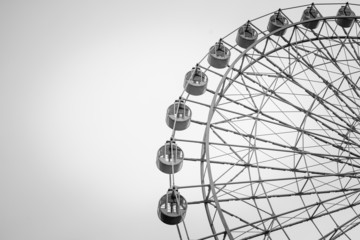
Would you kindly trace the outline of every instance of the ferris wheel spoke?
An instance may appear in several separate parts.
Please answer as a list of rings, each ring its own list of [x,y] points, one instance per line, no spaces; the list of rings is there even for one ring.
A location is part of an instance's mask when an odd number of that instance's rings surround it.
[[[324,240],[329,239],[330,240],[336,239],[342,236],[346,233],[358,226],[360,224],[360,220],[359,222],[354,222],[359,219],[359,216],[357,216],[355,217],[345,224],[341,225],[341,226],[336,228],[325,236],[319,239],[320,240]],[[347,238],[351,240],[352,239],[347,236]]]
[[[244,223],[249,226],[249,229],[242,234],[245,234],[250,232],[254,229],[255,229],[259,231],[263,231],[267,230],[260,227],[261,225],[260,223],[256,224],[252,224],[252,223],[245,220],[241,218],[226,210],[222,209],[223,212],[232,217],[234,217],[238,219],[239,221]]]
[[[238,94],[234,96],[240,96],[243,99],[240,99],[238,99],[234,101],[229,101],[229,103],[235,103],[233,102],[240,103],[241,101],[242,100],[246,100],[247,103],[250,104],[250,105],[252,109],[256,109],[257,104],[256,103],[254,99],[261,96],[262,94],[262,92],[247,85],[244,80],[242,76],[241,77],[241,82],[238,82],[235,78],[232,82],[232,88],[236,89],[236,91]],[[246,93],[244,93],[238,89],[238,88],[234,82],[236,82],[240,87],[244,87],[246,91]],[[228,94],[226,94],[226,96],[231,96]],[[244,106],[246,106],[246,104],[241,104]],[[222,103],[218,105],[223,105],[223,103]],[[222,95],[225,96],[225,94]]]
[[[237,164],[240,162],[247,163],[244,159],[244,158],[239,155],[230,145],[229,147],[231,152],[230,153],[226,153],[224,152],[227,156],[231,155],[235,155],[234,157],[237,161],[233,163]],[[214,181],[215,183],[228,172],[236,166],[237,165],[232,165],[224,171],[222,175],[221,175]],[[245,169],[244,167],[244,169],[237,172],[236,175],[231,178],[228,182],[230,183],[236,179]],[[218,134],[212,129],[216,136],[225,144],[226,144],[226,141]],[[249,153],[246,153],[244,157],[247,157],[245,156]]]
[[[298,196],[317,195],[327,195],[330,193],[341,193],[352,192],[356,192],[360,191],[360,188],[351,188],[349,189],[328,190],[320,191],[316,191],[300,192],[277,194],[259,195],[255,196],[241,197],[237,197],[231,193],[224,190],[225,189],[221,190],[224,194],[219,196],[222,197],[228,195],[232,197],[230,198],[222,198],[218,199],[218,202],[244,201],[255,200],[267,199],[276,198],[286,198]],[[199,201],[189,202],[189,204],[193,204],[214,202],[214,200],[208,199],[209,200]]]
[[[328,215],[337,212],[344,210],[348,208],[360,205],[360,202],[353,203],[351,206],[343,206],[339,208],[331,210],[331,211],[315,213],[319,210],[318,206],[323,205],[331,201],[350,195],[355,193],[346,193],[348,194],[338,196],[318,202],[310,204],[306,206],[278,214],[258,221],[252,222],[252,224],[256,224],[256,223],[270,220],[274,218],[286,218],[286,216],[292,214],[296,214],[296,217],[290,217],[289,220],[284,220],[285,224],[280,225],[275,227],[271,229],[266,232],[259,233],[242,239],[250,239],[259,236],[267,234],[270,232],[274,232],[296,225]],[[313,209],[315,208],[314,214],[310,217],[303,217],[297,220],[299,215],[305,213],[307,208]],[[246,227],[246,225],[236,227],[230,230],[235,231]]]
[[[277,171],[284,172],[289,172],[298,173],[309,174],[325,176],[330,177],[328,176],[339,177],[354,178],[358,180],[360,178],[356,175],[359,175],[360,173],[355,171],[346,173],[334,173],[324,172],[312,171],[308,168],[303,170],[302,169],[294,168],[284,168],[276,167],[269,165],[260,165],[248,163],[237,163],[222,161],[211,160],[209,161],[211,164],[220,165],[231,165],[239,167],[248,167],[264,169]],[[192,158],[184,158],[185,161],[198,162],[206,162],[206,161],[202,159]],[[276,159],[280,160],[281,158],[277,158],[275,159],[270,159],[272,160],[276,160]],[[287,158],[289,156],[286,156],[282,158]],[[204,186],[202,185],[198,185],[198,187]],[[190,188],[193,186],[187,186]],[[184,188],[186,187],[182,187],[180,188]]]
[[[320,122],[327,127],[328,127],[328,124],[324,124],[324,122],[320,120],[329,121],[329,123],[331,123],[336,125],[342,128],[343,129],[348,127],[338,124],[334,123],[334,121],[331,121],[328,119],[313,113],[310,111],[299,107],[290,102],[278,95],[275,91],[267,89],[263,86],[260,87],[264,88],[267,91],[269,91],[274,95],[281,101],[291,106],[307,115],[311,116],[315,116],[318,118],[313,120],[318,121]],[[327,101],[323,99],[318,96],[314,96],[314,100],[317,100],[321,102],[325,102]],[[332,130],[335,130],[331,128],[329,128]],[[343,135],[339,133],[337,133],[340,135]],[[250,81],[250,78],[249,79]]]
[[[348,52],[352,57],[352,59],[359,67],[360,65],[359,61],[357,61],[359,58],[359,54],[357,54],[357,53],[350,38],[350,33],[358,24],[358,21],[355,21],[356,24],[354,24],[350,27],[348,31],[346,31],[343,27],[342,30],[343,32],[346,37],[343,41],[330,24],[326,23],[329,28],[333,31],[334,35],[338,38],[341,43],[342,47],[346,48]],[[352,51],[350,51],[347,47],[345,43],[347,41],[348,41],[353,49],[353,51],[356,56],[352,55]],[[338,58],[340,51],[339,49],[339,53],[337,55],[336,60]],[[335,63],[336,65],[336,62],[332,62]],[[331,56],[330,53],[329,56]],[[348,60],[349,62],[349,59]]]
[[[239,200],[239,201],[255,199],[259,199],[277,197],[285,197],[302,196],[311,195],[316,193],[321,194],[340,192],[352,191],[356,191],[360,190],[360,188],[355,188],[356,184],[353,183],[352,186],[348,186],[345,188],[341,188],[338,186],[332,185],[338,181],[336,177],[348,178],[349,177],[351,178],[353,174],[328,174],[324,175],[317,175],[299,176],[291,178],[267,179],[247,181],[237,181],[222,183],[215,183],[214,186],[218,189],[224,193],[218,197],[222,197],[228,195],[233,198],[223,198],[219,201],[234,201]],[[255,194],[248,196],[246,196],[239,191],[250,186],[252,184],[264,184],[271,187],[266,190],[267,196],[263,193]],[[298,183],[303,182],[301,189],[295,190],[290,189],[291,185],[294,185],[295,183],[300,184]],[[313,184],[313,188],[307,187],[305,191],[305,187],[309,181],[317,181],[320,184]],[[198,185],[182,187],[178,189],[185,188],[210,187],[208,184],[206,185]],[[268,194],[279,190],[290,193],[273,194]],[[234,186],[235,185],[239,187],[229,190],[228,190],[223,187]],[[320,191],[316,191],[316,189],[320,189],[324,188],[327,190]],[[244,195],[242,198],[238,197],[234,194],[240,195]],[[200,202],[192,202],[188,204],[196,204]],[[207,198],[206,203],[212,200]],[[332,176],[332,180],[328,179]],[[324,181],[320,180],[324,178]]]
[[[261,230],[259,231],[264,231],[264,228],[261,228],[262,223],[260,223],[254,224],[250,222],[245,220],[231,212],[226,210],[227,209],[222,208],[221,211],[230,217],[233,217],[237,219],[241,222],[247,224],[253,228],[254,229]],[[248,205],[253,208],[257,208],[252,204],[247,202],[244,202]],[[210,205],[211,205],[215,208],[217,207],[212,203],[210,201]],[[266,213],[266,214],[270,214],[261,209],[259,210],[262,211]]]
[[[342,46],[346,51],[344,51],[345,60],[338,60],[339,64],[338,65],[335,61],[334,64],[336,64],[340,69],[340,65],[348,69],[348,73],[353,73],[355,69],[356,70],[358,70],[360,66],[360,62],[356,59],[360,58],[359,54],[357,53],[354,47],[352,40],[347,38],[348,39],[344,39],[344,43],[343,41]],[[359,93],[358,91],[360,88],[356,86],[354,86],[354,83],[351,78],[351,75],[349,76],[343,72],[342,73],[344,77],[347,81],[348,81],[349,85],[353,90],[356,94],[358,98],[359,97]],[[349,64],[349,63],[353,63],[357,65],[357,67]],[[350,50],[347,45],[350,45],[353,51]],[[348,36],[349,36],[347,32],[343,30],[347,37]],[[354,69],[354,70],[351,70],[350,67]],[[340,53],[340,49],[338,54],[339,55]],[[350,55],[350,58],[347,56]],[[335,59],[338,59],[338,55],[337,58]]]
[[[337,59],[339,55],[342,48],[346,48],[346,49],[351,56],[354,57],[349,49],[347,48],[345,43],[343,43],[347,40],[350,42],[349,39],[343,39],[344,42],[341,42],[341,46],[337,55],[338,56],[333,57],[330,53],[325,46],[325,45],[321,40],[319,41],[322,46],[325,50],[329,56],[329,62],[330,62],[337,68],[349,85],[353,90],[358,97],[359,97],[359,94],[357,90],[354,86],[354,84],[350,78],[341,68],[337,62]],[[347,100],[359,107],[359,106],[356,102],[349,98],[346,94],[342,94]],[[351,106],[350,109],[348,106],[348,108],[352,113],[356,115],[356,113],[352,110]],[[339,98],[339,99],[347,105],[345,101],[340,97]],[[348,63],[344,65],[347,67],[349,67]],[[345,62],[349,62],[348,60]],[[340,91],[340,93],[344,93],[342,92]],[[341,84],[339,87],[340,88]]]
[[[334,179],[339,178],[347,178],[351,179],[358,180],[358,176],[360,172],[358,173],[348,172],[350,173],[310,173],[313,175],[301,176],[297,176],[295,179],[294,177],[288,178],[273,178],[261,179],[249,181],[239,181],[228,183],[229,182],[219,183],[219,182],[214,184],[215,187],[221,186],[232,185],[241,185],[248,186],[253,183],[253,184],[266,183],[287,181],[294,180],[294,182],[297,178],[298,180],[305,181],[301,190],[298,190],[299,193],[302,193],[306,184],[311,180],[315,180],[319,181],[318,179],[326,178],[330,178],[330,177]],[[206,187],[210,187],[210,185],[208,184],[200,184],[202,185],[178,186],[178,189],[199,188]],[[337,190],[341,191],[346,188],[341,188],[341,189],[337,187]],[[195,204],[199,202],[197,202],[191,202],[188,204]],[[307,172],[303,172],[301,173],[306,173],[310,174]],[[336,180],[332,180],[333,182]],[[298,194],[301,195],[303,194]]]
[[[253,57],[254,61],[258,61],[264,57],[265,56],[271,56],[271,54],[289,47],[292,46],[307,53],[312,53],[312,54],[325,60],[331,60],[330,58],[325,55],[316,54],[316,51],[320,53],[322,53],[321,48],[320,50],[319,46],[315,45],[315,42],[321,40],[329,40],[336,41],[339,39],[348,39],[353,40],[355,44],[359,44],[360,46],[360,43],[359,43],[355,41],[359,38],[352,36],[342,36],[338,37],[332,36],[321,36],[321,35],[312,38],[308,36],[302,40],[295,42],[289,42],[288,40],[287,44],[282,45],[278,44],[275,48],[275,46],[270,50],[266,51],[268,46],[266,45],[260,50],[256,48],[251,49],[257,53],[252,55],[257,57],[258,58],[254,58]],[[301,45],[307,43],[311,43],[315,47],[305,46],[308,48],[313,50],[315,51],[310,51],[306,49],[295,46],[293,44]],[[249,53],[244,53],[244,57],[245,56],[249,57]],[[271,38],[267,38],[267,42],[271,40]],[[341,45],[341,42],[337,42],[338,45]],[[273,42],[277,43],[277,40]],[[336,72],[335,72],[333,73],[340,74]],[[243,67],[242,69],[247,69]],[[288,57],[285,58],[288,59]]]
[[[278,106],[276,102],[284,103],[284,98],[279,96],[284,93],[281,92],[281,88],[287,87],[287,93],[294,97],[299,105],[300,105],[300,108],[304,108],[296,93],[294,93],[288,85],[287,81],[279,81],[280,78],[276,78],[273,80],[273,84],[269,86],[269,85],[265,86],[262,84],[258,83],[261,87],[263,89],[267,91],[271,91],[269,95],[264,95],[264,99],[266,97],[268,102],[268,100],[269,100],[277,107],[280,112],[284,113],[286,111],[284,111]],[[293,125],[295,125],[293,121],[285,114],[284,114],[289,122]],[[264,111],[261,106],[260,108],[257,108],[258,111]],[[252,71],[257,72],[256,68],[252,68],[251,67]],[[251,82],[256,82],[254,78]],[[262,82],[266,83],[266,80]],[[276,92],[278,94],[272,94]]]
[[[302,112],[304,112],[307,116],[311,116],[315,119],[314,120],[321,123],[332,131],[333,131],[337,132],[337,131],[326,124],[322,121],[320,120],[324,120],[329,121],[329,120],[325,118],[325,119],[321,116],[315,115],[317,114],[312,114],[311,111],[303,109],[297,109]],[[309,131],[305,131],[299,128],[294,127],[290,125],[288,125],[280,120],[276,119],[275,118],[268,115],[263,112],[261,112],[262,115],[272,120],[276,120],[275,121],[270,123],[275,124],[281,126],[285,126],[289,128],[294,130],[294,129],[299,131],[300,132],[304,131],[305,134]],[[225,96],[223,97],[229,101],[242,105],[241,103],[237,103],[236,101],[231,99],[231,98]],[[234,112],[230,112],[239,115],[242,117],[249,117],[249,115],[245,115],[240,113]],[[327,138],[323,135],[317,134],[315,133],[311,133],[312,135],[316,135]],[[249,109],[255,113],[259,111],[254,109],[253,109]],[[226,111],[230,111],[221,108],[217,108],[217,109]],[[290,103],[288,104],[296,108],[297,107]],[[224,121],[217,122],[220,123],[226,122],[226,118]],[[338,135],[343,136],[343,134],[338,132],[338,133]],[[256,118],[254,117],[250,117],[255,120]],[[345,126],[341,126],[342,128],[346,128]],[[334,138],[328,137],[331,139],[335,140]],[[217,124],[216,122],[212,124]],[[346,137],[345,139],[342,141],[345,141]]]
[[[303,150],[293,149],[294,150],[278,149],[255,146],[250,146],[250,147],[246,145],[232,144],[231,143],[227,144],[220,143],[216,142],[209,142],[209,146],[210,145],[229,146],[236,147],[243,149],[259,150],[279,152],[288,153],[294,153],[302,155],[312,155],[316,157],[318,157],[326,159],[330,159],[330,160],[335,162],[344,163],[341,159],[341,158],[346,159],[357,159],[358,157],[341,156],[329,154],[320,153],[316,153]],[[204,142],[202,141],[197,141],[191,140],[185,139],[187,140],[175,138],[174,140],[177,141],[182,141],[186,142],[204,144]],[[360,167],[358,165],[346,163],[347,164],[351,166],[358,167]]]
[[[296,49],[291,43],[290,41],[284,38],[283,38],[285,42],[287,42],[289,47],[290,47],[300,56],[302,56],[302,59],[306,62],[307,66],[312,66],[312,64],[308,63],[304,58]],[[304,37],[308,38],[309,41],[317,48],[320,53],[322,51],[310,40],[308,36],[302,32],[304,36]],[[330,62],[334,63],[334,59],[330,54]],[[323,43],[322,44],[322,40],[320,38],[319,41],[322,45],[322,47],[326,49],[327,50]],[[344,77],[347,78],[348,78],[345,74],[341,71]],[[293,56],[295,59],[300,60],[297,57]],[[341,70],[336,63],[335,65]],[[284,49],[286,51],[287,51],[285,46]],[[290,57],[290,53],[288,50],[289,55]],[[299,31],[301,32],[300,28]],[[346,98],[346,95],[345,96]]]
[[[340,237],[345,235],[347,238],[351,240],[351,238],[345,234],[360,224],[360,217],[357,213],[357,215],[344,223],[338,226],[333,230],[328,233],[324,236],[319,239],[320,240],[332,239],[336,239]]]
[[[354,104],[358,107],[360,107],[357,103],[350,99],[345,95],[338,91],[336,89],[331,82],[322,77],[320,73],[318,73],[311,63],[310,63],[302,56],[300,54],[290,43],[287,39],[284,39],[284,41],[288,42],[288,43],[291,49],[301,57],[296,57],[287,50],[285,48],[284,51],[288,51],[293,57],[299,61],[302,60],[304,65],[306,66],[316,74],[319,78],[323,80],[323,81],[333,92],[338,98],[336,99],[338,99],[344,103],[347,108],[351,113],[355,114],[355,116],[350,116],[354,119],[358,118],[357,117],[356,114],[348,104],[344,101],[340,95],[341,95]],[[343,75],[346,79],[348,77],[343,73]],[[321,43],[324,48],[324,46],[320,39],[319,43],[320,42]],[[346,111],[342,110],[343,113],[346,113]],[[343,72],[339,67],[339,69],[342,73]],[[333,63],[334,61],[335,60],[330,61]],[[333,64],[336,65],[338,68],[338,65],[337,64]],[[291,75],[289,74],[288,76],[290,77]]]
[[[324,156],[322,154],[314,152],[306,151],[294,146],[288,145],[279,144],[279,143],[271,141],[267,139],[263,139],[257,136],[256,137],[252,135],[248,134],[243,134],[237,131],[234,131],[216,126],[212,126],[213,129],[216,129],[231,133],[244,137],[244,138],[255,139],[258,141],[275,146],[280,147],[279,149],[273,149],[271,150],[278,151],[282,151],[286,152],[287,150],[285,149],[292,149],[294,153],[307,155],[311,155],[319,157]],[[326,154],[325,156],[333,161],[353,166],[359,168],[360,166],[360,165],[345,162],[340,160],[338,155],[336,155]],[[255,146],[247,146],[247,148],[249,148],[257,150],[268,150],[272,148],[269,148]],[[338,148],[341,150],[346,150],[343,152],[346,152],[354,156],[354,157],[358,157],[358,155],[350,152],[340,146]],[[329,145],[333,145],[326,142],[325,146]],[[233,146],[233,144],[228,144],[228,143],[225,145]],[[320,146],[322,145],[318,145],[316,146]]]
[[[341,117],[327,106],[323,104],[325,103],[330,106],[332,106],[329,102],[315,94],[310,91],[299,84],[292,76],[288,75],[285,76],[290,80],[297,86],[301,88],[307,92],[309,96],[313,97],[315,99],[335,116],[340,120],[344,122],[344,123],[348,125],[348,123],[344,121],[342,117]],[[280,71],[282,71],[280,67],[276,65],[276,64],[266,57],[265,57],[268,61],[276,67]],[[335,106],[333,106],[336,109],[341,112],[345,115],[349,115],[348,114],[337,107]],[[271,91],[274,95],[275,93],[275,92],[271,90],[268,91]],[[296,107],[300,110],[302,108]],[[349,116],[351,117],[357,119],[353,116]],[[319,76],[319,73],[317,73],[317,76]],[[285,74],[284,71],[283,73]],[[326,79],[325,81],[327,82]]]
[[[212,126],[212,129],[222,130],[223,131],[233,133],[233,134],[241,136],[246,139],[250,139],[246,141],[248,141],[251,139],[256,139],[256,141],[259,141],[268,144],[283,148],[288,149],[293,149],[294,147],[290,145],[291,144],[286,145],[271,141],[270,140],[261,138],[261,137],[250,134],[243,134],[238,131],[235,131],[231,130],[216,126]],[[277,135],[279,134],[273,133],[273,135]]]
[[[348,82],[350,86],[354,86],[353,82],[351,80],[348,76],[348,75],[344,73],[337,62],[336,61],[339,56],[340,52],[342,48],[345,48],[347,51],[352,57],[352,59],[358,59],[359,56],[353,46],[352,40],[353,40],[349,35],[350,29],[347,33],[344,28],[343,30],[345,34],[346,38],[342,39],[340,38],[332,28],[331,25],[327,24],[333,31],[338,38],[341,44],[341,46],[338,53],[335,57],[329,52],[327,47],[325,45],[321,39],[319,42],[322,47],[326,51],[328,55],[328,59],[327,60],[333,64],[339,71]],[[350,49],[345,45],[348,45],[344,43],[348,42],[350,42],[349,43],[353,49],[355,54],[358,57],[355,57]],[[353,89],[357,95],[358,96],[359,96],[357,90],[356,92],[356,88],[353,88]],[[359,61],[353,61],[359,66],[360,66]],[[316,37],[320,35],[316,34],[313,30],[313,33]],[[344,64],[344,66],[349,67],[349,65],[348,64]],[[351,60],[347,59],[346,60],[347,63]],[[358,86],[357,89],[359,89]],[[351,72],[353,71],[348,71]]]

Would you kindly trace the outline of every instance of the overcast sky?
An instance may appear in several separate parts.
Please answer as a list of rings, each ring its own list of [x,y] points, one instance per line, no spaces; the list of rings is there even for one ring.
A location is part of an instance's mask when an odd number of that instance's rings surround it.
[[[176,228],[162,224],[156,214],[157,201],[165,192],[168,185],[168,178],[158,171],[155,164],[156,151],[169,137],[171,133],[164,121],[166,108],[181,94],[184,74],[202,58],[213,43],[248,20],[281,8],[310,3],[309,1],[267,0],[239,1],[191,0],[174,1],[168,0],[143,1],[88,0],[34,1],[2,0],[0,6],[0,240],[62,240],[177,239]]]

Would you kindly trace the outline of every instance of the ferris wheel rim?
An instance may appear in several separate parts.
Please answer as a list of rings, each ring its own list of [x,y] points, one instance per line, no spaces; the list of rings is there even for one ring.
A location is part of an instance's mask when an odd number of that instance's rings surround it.
[[[167,224],[176,225],[181,239],[182,235],[178,224],[182,223],[188,240],[189,238],[184,219],[187,205],[204,205],[212,234],[198,239],[248,239],[276,232],[271,236],[294,237],[297,227],[287,230],[283,229],[295,225],[306,226],[302,222],[325,216],[335,230],[319,230],[317,221],[311,225],[316,236],[321,235],[323,239],[331,234],[337,237],[342,235],[337,230],[348,232],[352,224],[360,225],[360,207],[353,207],[360,204],[359,174],[360,164],[356,161],[360,156],[360,132],[356,128],[360,126],[360,110],[351,111],[351,107],[360,108],[360,89],[357,85],[360,80],[360,44],[352,39],[359,39],[359,18],[348,6],[360,6],[360,4],[328,3],[312,4],[280,9],[249,21],[215,43],[210,52],[185,76],[184,89],[178,100],[171,107],[174,111],[166,114],[166,123],[172,129],[171,142],[179,141],[200,144],[201,152],[200,157],[190,158],[179,157],[170,149],[168,154],[161,148],[157,157],[158,170],[170,175],[169,197],[163,198],[158,203],[163,209],[160,220]],[[174,174],[181,169],[182,161],[200,162],[200,185],[175,186]],[[190,123],[198,125],[194,132],[201,126],[202,130],[195,140],[175,138],[175,132],[188,128]],[[203,194],[182,206],[177,199],[184,199],[177,189],[196,188]],[[182,118],[188,108],[185,103],[206,107],[200,119]],[[335,16],[322,16],[318,9],[319,5],[342,5]],[[306,7],[300,21],[294,22],[287,15],[289,9],[298,9]],[[252,21],[271,15],[266,30],[260,30]],[[334,213],[343,209],[345,216],[339,225],[333,218]],[[221,80],[209,83],[205,80],[200,88],[197,83],[207,77],[208,73]],[[218,56],[217,45],[221,45],[228,54],[222,58]],[[355,222],[345,215],[349,211],[359,217]],[[296,204],[283,207],[276,204],[295,200]],[[235,45],[226,40],[237,31]],[[330,203],[330,211],[323,205],[334,199],[340,203]],[[240,207],[250,214],[245,217],[236,208]],[[209,67],[199,65],[208,56]],[[208,93],[198,101],[191,97],[200,95]],[[193,79],[195,71],[199,71],[201,78]],[[237,58],[229,63],[231,52]],[[325,78],[317,74],[327,72]],[[340,91],[349,92],[339,96]],[[183,106],[176,105],[178,101],[182,102]],[[179,206],[183,211],[178,213]],[[322,210],[317,212],[321,204]],[[237,218],[232,222],[231,217]]]

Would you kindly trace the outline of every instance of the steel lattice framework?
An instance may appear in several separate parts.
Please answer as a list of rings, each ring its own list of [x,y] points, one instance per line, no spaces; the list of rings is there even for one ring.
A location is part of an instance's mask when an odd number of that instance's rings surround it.
[[[360,23],[357,15],[335,15],[339,8],[344,5],[356,13],[360,11],[360,4],[313,4],[278,10],[246,23],[258,33],[258,38],[248,48],[241,48],[234,42],[238,28],[219,41],[230,51],[232,61],[224,68],[214,68],[203,59],[196,65],[210,79],[205,92],[202,96],[194,96],[184,91],[180,98],[192,111],[190,128],[180,132],[173,127],[171,139],[184,149],[184,165],[199,166],[200,182],[191,184],[194,178],[187,176],[184,168],[177,182],[177,189],[187,200],[187,216],[185,220],[176,224],[181,239],[357,239],[360,233],[360,189],[359,178],[360,170]],[[287,19],[287,24],[273,31],[265,30],[270,16],[280,13]],[[302,12],[309,6],[319,13],[316,18],[298,21],[292,20],[293,16],[300,19]],[[204,205],[207,219],[199,219],[200,215],[191,216],[192,211],[198,212]],[[351,19],[351,26],[342,27],[338,20]],[[175,188],[174,170],[170,175],[170,188]],[[318,21],[316,28],[308,28],[306,24]],[[207,227],[197,227],[197,222],[207,222]]]

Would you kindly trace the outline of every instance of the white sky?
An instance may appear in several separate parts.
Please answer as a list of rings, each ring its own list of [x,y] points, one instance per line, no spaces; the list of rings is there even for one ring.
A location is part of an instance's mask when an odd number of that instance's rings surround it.
[[[156,150],[170,137],[171,131],[165,124],[165,109],[181,94],[184,74],[201,59],[213,43],[248,20],[278,9],[312,2],[283,0],[221,1],[210,0],[154,1],[67,0],[57,1],[33,1],[1,0],[0,6],[0,240],[47,240],[84,239],[88,240],[143,239],[177,239],[176,228],[162,224],[156,214],[158,200],[165,192],[168,185],[168,178],[158,171],[155,164]]]

